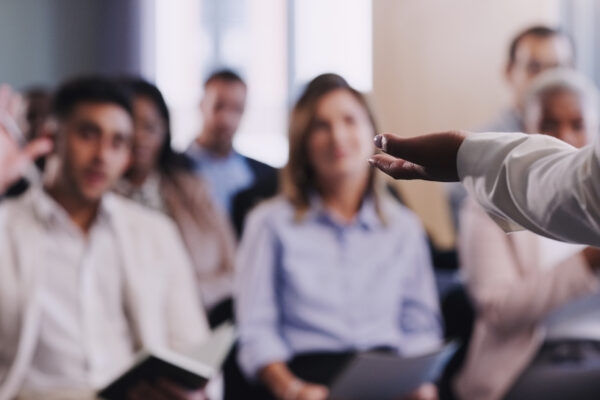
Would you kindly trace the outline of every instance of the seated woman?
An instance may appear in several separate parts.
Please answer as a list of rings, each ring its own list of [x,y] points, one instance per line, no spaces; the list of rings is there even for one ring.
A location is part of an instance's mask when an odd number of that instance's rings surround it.
[[[260,206],[250,214],[241,243],[236,266],[236,316],[239,326],[239,363],[246,377],[260,381],[267,388],[261,398],[294,399],[327,399],[327,386],[349,357],[359,351],[378,350],[413,355],[435,348],[441,343],[442,331],[437,294],[425,234],[417,218],[383,191],[374,172],[365,161],[373,152],[373,138],[376,131],[373,116],[364,97],[339,76],[326,73],[314,79],[307,87],[291,113],[289,162],[283,172],[282,195]],[[414,393],[415,399],[437,398],[434,385],[425,385]]]
[[[589,297],[600,289],[598,278],[599,257],[598,250],[556,242],[528,232],[522,232],[506,235],[478,205],[470,200],[462,212],[460,250],[463,271],[477,312],[473,333],[463,369],[454,380],[455,394],[461,399],[535,399],[573,398],[582,399],[597,398],[600,388],[596,378],[600,372],[600,295]],[[593,85],[574,71],[554,70],[543,74],[533,83],[525,105],[525,121],[528,132],[541,132],[579,147],[598,134],[598,103],[596,90]]]
[[[232,316],[231,298],[233,287],[233,265],[235,242],[233,231],[223,213],[213,204],[203,181],[193,175],[191,171],[191,164],[184,155],[176,153],[171,147],[170,120],[167,106],[159,90],[153,85],[140,79],[131,79],[123,83],[133,93],[133,104],[135,133],[131,166],[117,188],[118,192],[149,207],[166,213],[176,222],[195,269],[199,289],[212,326]]]

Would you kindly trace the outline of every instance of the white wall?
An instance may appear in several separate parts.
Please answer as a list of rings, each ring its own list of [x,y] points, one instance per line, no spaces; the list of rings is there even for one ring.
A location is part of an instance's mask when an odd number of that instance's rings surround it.
[[[374,93],[384,129],[408,135],[452,128],[472,128],[493,116],[509,99],[502,75],[509,41],[516,32],[534,23],[555,23],[559,20],[560,2],[556,0],[451,0],[375,0],[373,5],[374,31]]]

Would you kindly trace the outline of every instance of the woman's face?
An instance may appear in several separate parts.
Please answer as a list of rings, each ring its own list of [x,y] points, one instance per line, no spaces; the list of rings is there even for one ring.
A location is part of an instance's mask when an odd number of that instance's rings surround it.
[[[541,133],[555,137],[578,148],[585,146],[587,143],[589,124],[585,117],[585,106],[579,95],[570,91],[561,90],[549,94],[544,97],[540,103],[539,110],[539,115],[537,121],[537,126],[532,127],[531,131]]]
[[[159,111],[157,106],[149,98],[142,96],[137,96],[134,100],[133,104],[134,124],[135,129],[133,151],[132,168],[144,171],[149,171],[156,168],[162,147],[166,138],[166,124]]]
[[[325,95],[318,101],[314,120],[308,140],[307,146],[309,161],[317,179],[321,181],[330,182],[341,179],[356,178],[368,175],[368,165],[366,161],[373,152],[373,146],[372,141],[374,134],[373,128],[365,109],[352,93],[344,89],[338,89]]]

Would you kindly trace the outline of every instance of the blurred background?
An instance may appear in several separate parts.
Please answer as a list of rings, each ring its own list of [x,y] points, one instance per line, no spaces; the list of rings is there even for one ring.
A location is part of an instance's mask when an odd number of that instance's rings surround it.
[[[277,167],[283,166],[287,159],[287,115],[289,107],[302,85],[321,72],[336,72],[347,78],[352,85],[367,93],[375,107],[381,130],[406,135],[449,129],[472,129],[489,120],[511,101],[504,75],[508,45],[513,36],[522,29],[537,24],[561,27],[573,37],[577,50],[577,68],[600,84],[600,47],[599,34],[600,0],[586,0],[284,0],[5,0],[0,3],[0,48],[3,58],[0,68],[0,79],[22,90],[38,86],[52,89],[66,77],[85,73],[138,74],[156,83],[165,95],[172,112],[175,148],[184,149],[198,132],[201,122],[198,109],[204,79],[218,67],[232,67],[248,81],[249,90],[248,107],[234,145],[240,152]],[[427,208],[432,186],[424,183],[411,183],[418,203]]]

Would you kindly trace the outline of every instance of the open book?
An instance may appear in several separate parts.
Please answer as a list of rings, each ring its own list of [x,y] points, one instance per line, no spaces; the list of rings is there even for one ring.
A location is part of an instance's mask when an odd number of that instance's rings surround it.
[[[132,387],[143,381],[152,382],[160,378],[167,379],[187,389],[193,390],[202,388],[220,369],[235,340],[235,333],[233,325],[229,323],[225,323],[217,328],[208,339],[198,346],[182,353],[166,349],[159,349],[145,350],[137,355],[133,365],[98,392],[98,396],[102,399],[111,400],[124,399]]]
[[[436,381],[446,364],[458,348],[458,344],[454,342],[449,342],[439,349],[424,355],[413,357],[404,357],[394,354],[369,352],[361,354],[355,357],[333,382],[330,392],[330,400],[390,400],[399,398],[415,390],[424,383]]]

